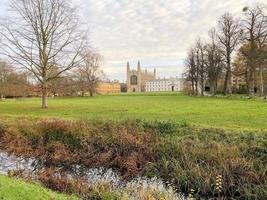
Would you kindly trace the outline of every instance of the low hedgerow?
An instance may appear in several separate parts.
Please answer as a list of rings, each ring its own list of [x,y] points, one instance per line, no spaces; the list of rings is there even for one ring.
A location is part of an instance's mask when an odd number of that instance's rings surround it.
[[[131,120],[118,122],[112,121],[89,121],[85,120],[77,121],[49,120],[35,122],[25,121],[16,124],[2,127],[0,131],[1,148],[8,152],[20,155],[35,157],[39,160],[39,167],[58,168],[71,170],[73,165],[79,165],[85,168],[101,167],[116,170],[126,179],[143,176],[160,178],[175,187],[178,191],[196,198],[256,199],[267,199],[267,133],[263,132],[227,131],[219,129],[194,127],[184,122],[179,123],[158,121],[150,122],[139,120]]]

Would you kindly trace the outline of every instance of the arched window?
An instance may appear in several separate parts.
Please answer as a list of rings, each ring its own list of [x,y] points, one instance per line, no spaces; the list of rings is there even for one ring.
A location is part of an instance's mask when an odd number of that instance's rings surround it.
[[[131,85],[137,85],[137,76],[136,75],[132,75],[131,78],[131,79],[130,83],[131,81]]]

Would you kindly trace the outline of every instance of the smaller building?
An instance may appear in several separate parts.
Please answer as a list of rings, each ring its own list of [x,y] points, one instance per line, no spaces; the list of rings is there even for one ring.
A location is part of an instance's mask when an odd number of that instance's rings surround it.
[[[184,79],[180,78],[171,78],[167,79],[163,78],[165,79],[158,79],[146,81],[146,83],[145,88],[146,92],[168,92],[182,91],[184,86]]]
[[[119,82],[103,82],[99,83],[99,84],[96,90],[97,95],[98,94],[104,95],[105,94],[119,94],[121,91],[121,86]]]

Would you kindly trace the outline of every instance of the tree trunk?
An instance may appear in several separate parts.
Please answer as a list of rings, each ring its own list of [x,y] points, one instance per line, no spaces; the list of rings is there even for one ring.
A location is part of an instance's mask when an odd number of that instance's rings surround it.
[[[218,80],[216,80],[214,86],[214,95],[218,94],[217,93],[218,85]]]
[[[224,82],[223,94],[226,95],[228,82],[228,69],[227,69]]]
[[[228,79],[228,91],[229,95],[232,95],[232,79],[231,68],[229,68]]]
[[[89,94],[90,92],[90,97],[93,97],[94,93],[93,90],[90,89]]]
[[[42,89],[42,108],[45,109],[48,107],[47,98],[47,89],[48,88],[44,87]]]
[[[254,97],[254,91],[255,93],[254,88],[255,90],[254,80],[255,76],[254,78],[254,70],[252,69],[249,76],[249,95],[250,97]]]
[[[246,92],[248,96],[250,94],[249,90],[250,86],[249,77],[249,71],[247,65],[246,68],[245,76],[246,82]]]
[[[229,48],[227,51],[227,58],[226,56],[227,64],[227,69],[225,79],[224,86],[224,90],[223,92],[225,96],[227,93],[231,95],[232,94],[232,90],[231,85],[232,85],[231,80],[231,54]]]
[[[264,66],[260,65],[260,96],[264,96],[264,86],[263,71],[263,67]]]
[[[198,93],[198,81],[196,79],[195,84],[195,94],[197,97]]]
[[[194,81],[192,79],[191,84],[192,92],[193,96],[195,94]]]
[[[204,80],[202,76],[201,81],[201,96],[204,96]]]
[[[210,84],[210,93],[213,95],[215,95],[215,85],[213,81],[211,81]]]

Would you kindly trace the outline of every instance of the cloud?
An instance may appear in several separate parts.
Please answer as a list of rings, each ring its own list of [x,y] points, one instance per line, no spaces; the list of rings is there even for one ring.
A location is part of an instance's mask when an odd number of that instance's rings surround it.
[[[216,25],[219,16],[226,12],[241,13],[242,8],[247,5],[251,5],[256,0],[96,0],[72,0],[73,4],[79,8],[81,17],[85,23],[89,26],[92,45],[105,59],[104,69],[111,78],[125,80],[126,61],[131,60],[132,65],[136,65],[137,60],[140,60],[144,67],[153,68],[157,65],[160,76],[167,76],[170,74],[181,75],[183,67],[183,61],[187,50],[198,37],[207,35],[208,30]],[[259,0],[259,2],[263,2],[267,0]]]
[[[253,0],[180,0],[120,0],[80,0],[75,2],[83,8],[83,18],[91,28],[91,35],[93,44],[105,58],[105,66],[106,70],[111,76],[121,80],[125,80],[125,75],[122,75],[125,70],[125,65],[127,60],[132,61],[134,66],[138,59],[148,68],[158,66],[160,73],[164,76],[170,72],[181,74],[183,66],[183,60],[190,45],[200,36],[205,35],[209,29],[216,25],[219,16],[226,12],[240,13],[243,7],[254,2]]]

